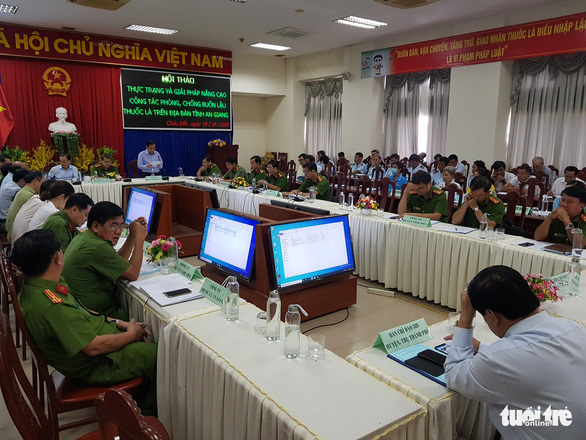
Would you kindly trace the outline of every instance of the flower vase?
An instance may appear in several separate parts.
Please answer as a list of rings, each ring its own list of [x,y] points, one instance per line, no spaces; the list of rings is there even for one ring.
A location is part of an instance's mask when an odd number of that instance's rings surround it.
[[[371,215],[372,213],[372,209],[368,208],[362,208],[361,210],[360,208],[360,213],[364,215]]]

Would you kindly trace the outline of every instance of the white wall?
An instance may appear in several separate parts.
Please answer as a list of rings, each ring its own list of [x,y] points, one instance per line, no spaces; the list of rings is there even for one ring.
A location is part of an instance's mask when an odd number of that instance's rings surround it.
[[[249,170],[249,158],[254,155],[260,154],[265,151],[265,128],[266,124],[265,109],[265,98],[259,97],[233,95],[232,100],[233,110],[234,130],[233,143],[239,145],[238,160],[240,165]]]

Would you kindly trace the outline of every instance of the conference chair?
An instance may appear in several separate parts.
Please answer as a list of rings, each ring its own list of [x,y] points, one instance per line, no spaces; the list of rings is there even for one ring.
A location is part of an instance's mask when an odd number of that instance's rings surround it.
[[[582,179],[580,180],[586,181],[586,171],[582,170],[577,173],[576,177]]]
[[[461,188],[456,184],[452,182],[445,189],[447,196],[448,219],[448,223],[451,223],[453,214],[463,203],[463,192]],[[460,172],[456,174],[461,174]]]
[[[516,226],[522,230],[524,223],[526,212],[526,198],[520,195],[519,191],[509,191],[507,194],[507,205],[505,213],[503,218],[506,223],[505,228],[509,225]],[[517,206],[521,206],[521,212],[518,216],[516,213]]]
[[[383,166],[381,165],[382,166],[377,166],[373,174],[373,178],[374,182],[373,187],[376,188],[378,184],[378,182],[382,179],[385,174],[385,170]]]
[[[294,160],[290,160],[292,161],[289,161],[287,166],[287,170],[296,170],[296,164]]]
[[[332,197],[339,197],[340,194],[345,193],[346,189],[348,185],[349,179],[347,174],[340,172],[334,176],[332,180]]]
[[[552,172],[552,174],[555,173],[555,176],[558,177],[559,177],[559,169],[557,168],[553,165],[548,165],[548,167]],[[552,176],[553,178],[553,175]]]
[[[378,184],[377,188],[377,193],[376,197],[380,207],[379,209],[386,212],[390,212],[394,204],[395,198],[395,190],[396,186],[395,182],[388,177],[383,177]]]
[[[401,173],[409,182],[411,179],[411,173],[406,169],[408,168],[404,167],[401,169]]]
[[[95,403],[95,407],[102,440],[170,440],[170,436],[161,422],[155,417],[142,415],[136,403],[129,394],[124,391],[115,389],[110,389],[96,399]]]
[[[296,170],[294,169],[289,169],[286,174],[287,176],[290,191],[291,190],[295,189],[299,186],[296,181]]]
[[[355,201],[357,203],[360,194],[369,195],[371,190],[372,182],[367,176],[362,176],[361,178],[355,181],[356,183],[353,191],[348,191],[354,193]]]
[[[466,160],[462,160],[461,163],[463,165],[466,167],[466,178],[470,173],[470,165]]]
[[[27,345],[31,353],[32,383],[27,377],[17,355],[8,357],[5,361],[11,364],[5,368],[11,371],[12,377],[18,379],[18,384],[26,394],[28,403],[24,403],[23,399],[15,400],[6,400],[6,404],[12,406],[11,415],[17,427],[16,419],[12,413],[22,414],[28,412],[37,412],[41,407],[43,412],[43,418],[47,420],[47,425],[42,424],[43,436],[25,437],[29,430],[19,431],[25,440],[48,439],[58,440],[60,431],[66,430],[95,422],[95,417],[88,418],[60,425],[57,417],[61,414],[85,408],[92,407],[96,398],[113,387],[131,391],[142,383],[141,377],[118,384],[109,386],[94,386],[86,384],[78,380],[66,377],[56,370],[50,373],[47,365],[41,357],[24,322],[17,299],[17,294],[12,275],[10,265],[4,254],[0,251],[0,271],[2,275],[0,293],[3,306],[11,297],[15,315],[15,326],[19,328],[23,338],[23,344]],[[6,337],[12,338],[9,325],[6,331]],[[28,411],[18,407],[24,404],[29,405]],[[8,315],[3,309],[2,314],[8,320]],[[30,388],[34,392],[29,396]],[[21,383],[25,379],[27,383]]]
[[[531,177],[525,181],[520,183],[520,193],[524,195],[524,188],[527,187],[526,193],[527,205],[530,207],[539,206],[541,197],[545,194],[545,185],[535,177]],[[540,191],[540,197],[535,198],[536,187],[539,187]]]
[[[279,166],[279,170],[284,173],[286,173],[288,165],[287,166],[287,161],[285,158],[281,158],[278,162]]]
[[[436,171],[437,169],[438,161],[437,160],[433,161],[430,165],[430,173]]]
[[[138,168],[136,159],[134,159],[127,164],[127,173],[128,177],[133,178],[137,178],[142,177],[142,173],[141,172]]]
[[[538,180],[539,181],[543,183],[545,188],[547,189],[550,187],[549,182],[549,175],[546,173],[542,171],[536,171],[534,175]]]
[[[454,175],[454,182],[455,182],[461,185],[462,188],[466,188],[467,181],[467,177],[462,173],[456,172]]]

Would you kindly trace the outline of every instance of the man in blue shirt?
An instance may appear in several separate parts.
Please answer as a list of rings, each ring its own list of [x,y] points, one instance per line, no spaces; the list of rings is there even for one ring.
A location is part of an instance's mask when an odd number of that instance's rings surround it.
[[[434,171],[430,173],[432,180],[432,185],[437,187],[439,185],[443,182],[443,176],[442,178],[443,172],[445,167],[448,166],[449,161],[450,160],[446,157],[441,156],[437,163],[437,167]]]
[[[137,161],[137,165],[140,170],[145,174],[159,174],[163,168],[163,161],[159,153],[155,151],[156,147],[155,142],[149,139],[146,143],[146,149],[139,153]]]
[[[69,154],[66,154],[59,157],[60,161],[60,165],[51,168],[48,174],[48,179],[51,180],[52,179],[60,181],[61,180],[70,180],[73,182],[77,182],[79,177],[78,169],[75,166],[71,165],[71,158]]]
[[[0,189],[0,231],[5,231],[6,220],[9,209],[15,196],[25,184],[25,178],[28,172],[26,169],[20,168],[10,174],[12,177],[10,181],[3,185]]]
[[[359,174],[366,174],[367,170],[367,166],[363,161],[363,153],[359,152],[357,152],[354,157],[354,162],[351,166],[351,173],[352,175]]]
[[[21,168],[27,170],[28,170],[28,166],[24,163],[19,161],[14,161],[16,162],[13,162],[9,172],[8,173],[2,181],[0,185],[0,188],[4,187],[6,184],[13,181],[13,174],[16,170]]]

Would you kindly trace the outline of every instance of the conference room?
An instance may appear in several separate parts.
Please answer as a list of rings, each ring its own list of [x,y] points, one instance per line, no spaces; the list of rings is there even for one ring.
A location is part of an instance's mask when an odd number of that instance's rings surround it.
[[[10,124],[0,127],[0,140],[11,158],[48,173],[65,153],[77,152],[70,162],[80,172],[74,190],[89,195],[95,203],[109,201],[121,207],[127,224],[139,216],[150,217],[143,266],[139,280],[119,283],[119,301],[130,317],[147,324],[158,347],[158,418],[171,438],[493,438],[498,437],[489,404],[448,388],[443,371],[436,375],[404,362],[418,355],[416,348],[444,356],[442,345],[468,310],[460,294],[483,269],[503,265],[523,275],[536,274],[556,282],[564,301],[540,303],[547,314],[583,324],[584,282],[576,274],[582,264],[576,246],[543,251],[549,244],[535,239],[535,230],[552,214],[556,193],[550,198],[530,197],[510,215],[519,235],[490,228],[489,232],[409,215],[397,220],[401,188],[385,192],[384,206],[359,205],[364,193],[381,203],[378,179],[335,180],[345,163],[335,161],[341,151],[349,161],[360,151],[368,166],[372,150],[379,150],[385,172],[398,168],[408,178],[409,155],[425,153],[421,166],[433,175],[440,157],[455,155],[465,170],[462,192],[445,192],[451,215],[464,203],[476,160],[490,166],[502,159],[508,173],[540,156],[551,169],[541,195],[572,165],[581,173],[586,163],[582,124],[586,111],[572,98],[584,69],[584,7],[580,1],[497,2],[488,9],[458,0],[441,0],[403,9],[386,1],[296,2],[278,6],[262,0],[157,4],[124,1],[114,10],[101,9],[92,2],[52,1],[40,6],[22,1],[14,13],[3,14],[0,47],[1,106],[10,112]],[[257,155],[263,168],[274,159],[294,191],[305,177],[297,159],[302,153],[318,157],[321,150],[333,161],[315,179],[328,179],[333,200],[294,200],[245,179],[221,182],[228,165],[249,172]],[[536,77],[566,92],[565,108],[547,122],[530,104]],[[159,236],[174,237],[182,246],[173,270],[147,252]],[[300,321],[298,358],[289,359],[284,351],[288,310]],[[272,290],[279,291],[280,340],[266,341],[272,314],[267,304]],[[0,408],[1,438],[22,438],[4,401]],[[479,310],[474,323],[474,337],[487,343],[499,340]],[[143,33],[124,28],[135,23],[178,31],[168,35]],[[228,290],[214,290],[232,275],[239,284],[239,297],[230,304]],[[221,173],[201,180],[195,178],[208,155]],[[350,26],[337,22],[353,15],[379,21],[384,25]],[[60,438],[77,438],[98,428],[96,424],[60,432]],[[310,346],[325,344],[324,360],[310,361]],[[290,47],[280,52],[253,46],[257,41]],[[320,232],[323,241],[303,241],[307,230]],[[240,319],[227,321],[225,311],[236,306]],[[190,293],[171,297],[157,294],[187,288]],[[514,194],[494,194],[514,207]],[[393,168],[389,157],[395,152],[404,166]],[[409,333],[412,341],[402,343],[396,332]],[[10,305],[11,331],[18,325]]]

